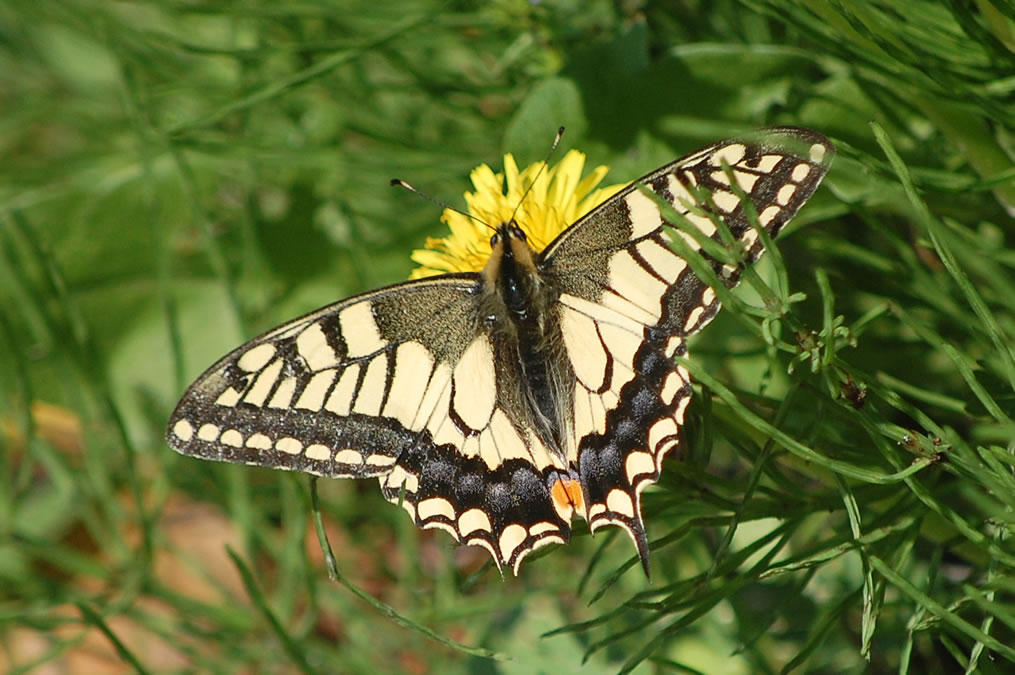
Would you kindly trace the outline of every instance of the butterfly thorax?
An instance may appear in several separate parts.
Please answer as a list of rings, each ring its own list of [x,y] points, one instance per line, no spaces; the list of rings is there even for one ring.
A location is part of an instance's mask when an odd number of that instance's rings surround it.
[[[537,254],[528,243],[524,233],[513,221],[500,226],[491,240],[491,255],[482,272],[485,296],[482,313],[493,337],[513,358],[513,362],[521,370],[519,397],[524,403],[532,423],[541,439],[549,447],[562,449],[564,440],[563,422],[567,412],[560,409],[561,401],[568,400],[563,394],[561,375],[554,370],[553,364],[560,362],[560,329],[552,319],[553,291],[544,283],[537,264]]]

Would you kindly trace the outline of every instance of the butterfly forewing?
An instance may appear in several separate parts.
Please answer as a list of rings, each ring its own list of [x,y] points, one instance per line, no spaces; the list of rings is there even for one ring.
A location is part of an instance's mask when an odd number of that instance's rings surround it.
[[[189,388],[170,418],[168,440],[173,448],[186,455],[301,471],[329,477],[364,477],[388,473],[401,451],[429,423],[423,404],[428,385],[437,388],[443,373],[439,365],[458,361],[472,337],[470,327],[474,322],[476,278],[448,277],[425,284],[403,284],[346,300],[304,316],[248,342],[216,363]],[[426,404],[436,405],[432,391]],[[418,311],[421,306],[431,308],[427,314]]]
[[[692,390],[687,372],[672,359],[687,352],[686,339],[712,319],[719,308],[716,292],[698,278],[676,248],[702,255],[728,287],[736,284],[741,267],[704,255],[698,238],[672,225],[641,184],[662,198],[705,236],[722,242],[715,221],[725,222],[748,264],[763,252],[754,222],[774,235],[813,193],[826,172],[834,150],[826,138],[804,129],[771,129],[751,139],[725,141],[693,153],[636,181],[567,229],[537,257],[533,272],[546,299],[536,324],[545,325],[554,344],[544,349],[554,356],[546,368],[555,400],[542,407],[556,413],[560,439],[533,420],[526,389],[537,385],[526,375],[527,347],[517,342],[507,316],[490,315],[489,287],[483,274],[449,275],[400,284],[345,300],[286,324],[247,343],[217,362],[188,389],[169,421],[168,441],[185,455],[307,472],[328,477],[378,477],[385,498],[404,507],[419,527],[445,529],[461,542],[486,547],[498,566],[517,570],[525,556],[543,544],[568,542],[574,513],[587,519],[592,530],[608,524],[623,527],[633,539],[647,573],[648,547],[641,515],[640,492],[658,479],[664,456],[675,450]],[[674,237],[681,237],[687,246],[674,248]],[[738,193],[751,202],[746,211]]]

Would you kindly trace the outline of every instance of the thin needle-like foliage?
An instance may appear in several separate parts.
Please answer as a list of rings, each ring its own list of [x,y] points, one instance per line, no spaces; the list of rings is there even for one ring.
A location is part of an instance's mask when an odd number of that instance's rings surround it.
[[[59,667],[69,672],[782,672],[1005,673],[1015,667],[1015,147],[1015,7],[1010,0],[571,2],[90,2],[9,0],[0,6],[0,541],[0,671],[18,673]],[[460,208],[471,169],[513,153],[521,167],[544,157],[559,125],[568,127],[557,155],[573,147],[610,169],[606,183],[625,182],[706,143],[760,127],[787,124],[812,128],[834,140],[838,154],[822,187],[738,288],[682,361],[697,383],[680,449],[642,499],[652,552],[652,583],[647,583],[625,537],[577,527],[571,545],[540,550],[516,578],[502,579],[484,552],[457,548],[444,532],[420,532],[367,481],[319,481],[311,501],[307,477],[182,458],[164,445],[165,420],[187,384],[215,359],[263,330],[337,299],[408,277],[411,251],[443,232],[435,206],[387,184],[395,175]]]

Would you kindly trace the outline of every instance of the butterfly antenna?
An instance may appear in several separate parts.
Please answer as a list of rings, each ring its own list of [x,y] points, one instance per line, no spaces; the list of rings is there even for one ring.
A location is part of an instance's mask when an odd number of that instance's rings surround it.
[[[493,231],[497,229],[485,221],[471,214],[450,205],[426,193],[419,190],[407,182],[398,178],[390,179],[390,185],[401,187],[443,208],[464,216],[488,228]]]
[[[547,170],[549,160],[558,146],[565,129],[562,125],[558,129],[553,142],[539,170],[528,187],[526,189],[511,215],[511,221],[514,221],[516,213],[524,202],[526,198],[533,188],[536,182],[543,172]]]

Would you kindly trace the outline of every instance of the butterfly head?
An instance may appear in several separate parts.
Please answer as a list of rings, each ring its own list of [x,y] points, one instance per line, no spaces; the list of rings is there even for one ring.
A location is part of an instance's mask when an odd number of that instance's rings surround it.
[[[528,238],[515,219],[503,223],[494,229],[494,233],[491,237],[490,242],[491,250],[495,250],[499,247],[507,245],[513,245],[509,242],[520,242],[528,246]]]
[[[531,301],[539,282],[539,277],[536,265],[536,253],[528,242],[527,236],[514,219],[500,224],[490,239],[491,254],[482,272],[482,276],[487,288],[499,295],[508,309],[515,313],[524,312]]]

